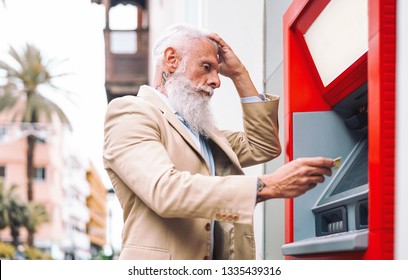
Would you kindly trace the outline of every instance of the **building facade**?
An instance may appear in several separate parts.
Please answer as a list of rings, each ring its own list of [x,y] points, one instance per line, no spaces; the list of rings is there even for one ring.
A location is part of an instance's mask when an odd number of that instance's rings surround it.
[[[6,189],[14,184],[18,186],[17,194],[23,201],[27,201],[26,158],[26,151],[27,147],[26,136],[31,133],[37,136],[37,141],[34,154],[35,178],[33,186],[34,201],[42,204],[46,207],[50,221],[40,226],[34,237],[34,246],[50,254],[53,259],[92,259],[91,244],[101,247],[106,243],[106,190],[93,167],[81,153],[76,139],[70,131],[57,124],[38,124],[34,125],[17,123],[8,123],[3,120],[0,124],[0,175],[3,179]],[[11,243],[11,236],[8,228],[0,231],[0,240]],[[27,232],[21,227],[19,241],[24,244],[27,239]]]
[[[87,198],[86,204],[87,204],[89,210],[90,218],[87,224],[87,232],[89,239],[91,243],[91,251],[92,257],[96,257],[102,249],[103,250],[105,245],[109,245],[109,241],[107,239],[108,219],[110,218],[108,209],[107,204],[107,191],[105,186],[102,182],[94,166],[92,164],[88,169],[86,176],[88,182],[90,187],[90,194]]]

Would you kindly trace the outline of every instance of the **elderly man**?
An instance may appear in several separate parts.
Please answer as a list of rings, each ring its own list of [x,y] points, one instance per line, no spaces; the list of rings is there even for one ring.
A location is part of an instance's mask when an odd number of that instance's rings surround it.
[[[155,74],[153,87],[142,86],[137,97],[129,96],[113,100],[108,106],[105,127],[104,164],[123,209],[124,224],[120,259],[255,259],[255,246],[252,223],[254,209],[257,203],[272,198],[288,198],[300,195],[324,180],[325,175],[330,176],[334,160],[320,157],[298,159],[283,166],[275,172],[258,177],[244,175],[242,168],[268,161],[278,156],[281,151],[278,135],[278,122],[277,117],[278,97],[257,92],[246,69],[229,46],[218,35],[185,25],[178,25],[168,28],[156,44],[153,51]],[[220,87],[220,74],[232,79],[242,103],[244,127],[245,132],[220,131],[215,127],[210,106],[210,100],[216,88]]]

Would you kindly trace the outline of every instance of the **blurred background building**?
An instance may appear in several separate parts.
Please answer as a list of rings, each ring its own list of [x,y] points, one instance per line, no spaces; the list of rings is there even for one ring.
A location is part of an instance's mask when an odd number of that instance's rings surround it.
[[[36,129],[41,136],[38,141],[35,153],[34,199],[45,206],[50,216],[50,222],[43,224],[35,235],[34,246],[51,254],[52,259],[89,259],[98,255],[99,251],[107,244],[106,234],[107,212],[107,191],[92,163],[80,153],[73,143],[72,135],[69,131],[58,125],[51,126],[38,124]],[[17,194],[22,198],[26,198],[26,179],[25,170],[26,160],[25,156],[26,144],[25,137],[29,130],[22,130],[20,125],[3,123],[0,127],[1,134],[0,139],[0,175],[4,181],[5,187],[14,184],[19,185]],[[11,243],[11,236],[9,230],[2,230],[0,234],[0,240]],[[22,243],[27,242],[27,232],[22,229],[20,239]]]

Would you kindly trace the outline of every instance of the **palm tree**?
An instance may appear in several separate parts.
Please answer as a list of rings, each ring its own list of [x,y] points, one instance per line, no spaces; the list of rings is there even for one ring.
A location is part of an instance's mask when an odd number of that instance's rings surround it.
[[[28,209],[25,204],[21,200],[17,199],[11,199],[8,205],[9,225],[11,232],[12,239],[12,243],[16,248],[20,244],[19,240],[20,232],[20,228],[24,226],[27,222],[27,218],[29,214]]]
[[[7,111],[12,112],[11,120],[13,121],[30,124],[33,129],[38,122],[52,122],[55,115],[61,123],[67,124],[70,129],[70,123],[67,117],[61,109],[53,102],[42,95],[39,90],[47,86],[54,89],[59,93],[58,88],[53,83],[56,78],[67,74],[51,74],[51,68],[56,66],[54,60],[46,60],[38,48],[31,44],[26,44],[20,54],[15,48],[10,47],[7,61],[0,61],[0,69],[5,71],[6,84],[0,87],[0,113]],[[32,201],[34,197],[33,190],[34,165],[33,163],[35,147],[37,136],[30,133],[27,137],[26,169],[27,185],[27,197],[28,201]],[[29,240],[33,240],[33,236],[29,236]],[[23,103],[25,106],[18,106]]]
[[[27,219],[24,225],[28,232],[28,238],[33,238],[33,237],[35,233],[38,229],[40,225],[44,223],[49,222],[49,216],[47,211],[44,205],[32,201],[27,203],[28,214]],[[33,240],[28,239],[27,242],[29,244],[33,244]]]
[[[6,193],[4,189],[4,185],[2,180],[0,180],[0,230],[2,230],[8,227],[9,225],[8,208],[9,192]]]
[[[49,221],[49,215],[44,205],[32,201],[27,203],[23,202],[19,196],[15,193],[18,186],[14,184],[7,190],[5,189],[2,181],[0,179],[0,230],[10,227],[13,244],[16,248],[19,244],[20,227],[25,227],[29,233],[29,237],[34,235],[40,225]],[[27,240],[28,245],[33,243],[33,240]]]
[[[27,223],[27,219],[29,215],[28,208],[16,194],[15,192],[18,185],[13,185],[6,191],[4,187],[3,182],[0,182],[0,229],[3,229],[7,227],[10,227],[12,239],[12,243],[16,248],[19,244],[20,228]]]

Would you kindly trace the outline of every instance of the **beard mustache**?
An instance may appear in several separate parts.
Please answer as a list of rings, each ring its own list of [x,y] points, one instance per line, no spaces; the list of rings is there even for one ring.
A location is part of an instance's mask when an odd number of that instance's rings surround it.
[[[194,134],[199,134],[207,138],[216,130],[216,127],[210,103],[211,97],[213,95],[214,89],[210,87],[200,85],[196,86],[189,79],[185,77],[183,73],[177,73],[176,71],[171,79],[168,80],[166,84],[166,90],[168,97],[170,103],[176,111],[178,115],[182,117]]]

